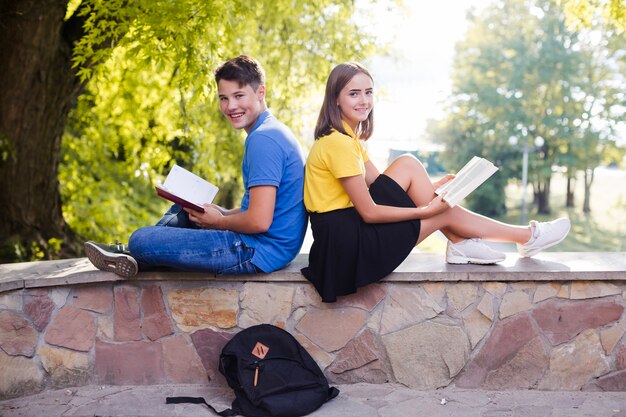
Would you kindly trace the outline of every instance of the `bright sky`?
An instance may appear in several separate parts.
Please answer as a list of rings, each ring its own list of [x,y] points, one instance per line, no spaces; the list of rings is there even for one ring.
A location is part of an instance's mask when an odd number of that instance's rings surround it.
[[[441,117],[442,111],[441,103],[449,94],[451,86],[450,71],[454,54],[455,43],[463,38],[467,27],[466,15],[470,6],[480,10],[487,6],[492,0],[439,0],[435,2],[428,2],[405,0],[404,8],[394,14],[387,12],[377,14],[379,21],[373,23],[373,31],[385,39],[395,37],[391,42],[395,52],[394,57],[386,58],[376,57],[365,62],[374,77],[376,94],[375,109],[376,124],[374,136],[368,143],[370,153],[386,153],[388,147],[401,148],[407,150],[422,148],[428,144],[420,142],[428,119]]]

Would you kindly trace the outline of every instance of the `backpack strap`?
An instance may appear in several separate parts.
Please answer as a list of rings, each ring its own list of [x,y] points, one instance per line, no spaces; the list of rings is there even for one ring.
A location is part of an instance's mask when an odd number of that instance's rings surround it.
[[[182,403],[201,404],[205,405],[212,411],[216,414],[222,417],[229,417],[238,416],[238,413],[231,409],[227,409],[220,412],[215,409],[214,407],[207,403],[205,399],[201,397],[191,397],[182,396],[178,397],[166,397],[166,404],[178,404]]]

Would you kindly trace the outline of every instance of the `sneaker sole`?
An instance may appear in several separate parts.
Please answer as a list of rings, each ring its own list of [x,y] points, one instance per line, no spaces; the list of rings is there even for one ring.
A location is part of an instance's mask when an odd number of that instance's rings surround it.
[[[546,249],[556,245],[563,241],[568,235],[570,230],[571,230],[571,225],[570,225],[563,237],[557,241],[551,243],[544,246],[540,248],[536,248],[530,251],[522,253],[520,251],[520,256],[524,258],[532,257],[533,256],[537,254]]]
[[[495,264],[504,260],[505,258],[495,260],[493,259],[479,259],[455,256],[453,257],[447,257],[446,262],[450,264],[475,264],[484,265]]]
[[[85,252],[88,258],[93,265],[100,270],[114,273],[119,276],[126,278],[132,278],[138,273],[138,267],[137,262],[131,257],[121,254],[114,254],[106,251],[88,242],[84,246]]]

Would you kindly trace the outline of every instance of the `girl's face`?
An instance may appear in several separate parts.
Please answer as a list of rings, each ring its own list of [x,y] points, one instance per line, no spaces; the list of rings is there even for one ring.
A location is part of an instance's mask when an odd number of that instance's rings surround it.
[[[337,104],[340,109],[342,118],[349,125],[354,132],[358,123],[367,120],[367,119],[373,107],[373,83],[370,77],[363,73],[357,73],[346,85],[340,92],[337,100]]]

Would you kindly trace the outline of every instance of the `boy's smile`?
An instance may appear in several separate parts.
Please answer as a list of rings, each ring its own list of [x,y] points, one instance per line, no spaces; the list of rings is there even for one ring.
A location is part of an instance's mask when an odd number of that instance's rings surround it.
[[[221,111],[230,122],[235,129],[244,129],[248,134],[261,113],[267,109],[264,101],[265,91],[265,87],[261,85],[255,90],[248,84],[240,86],[238,81],[231,81],[222,79],[218,83],[218,93]]]

